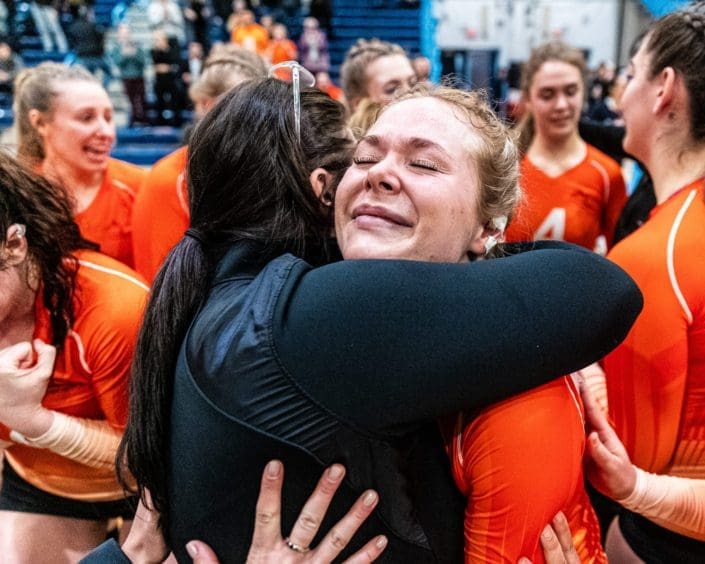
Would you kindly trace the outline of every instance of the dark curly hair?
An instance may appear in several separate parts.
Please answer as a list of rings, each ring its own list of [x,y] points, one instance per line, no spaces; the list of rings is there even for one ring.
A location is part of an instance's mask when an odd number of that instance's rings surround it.
[[[52,333],[52,344],[60,349],[74,320],[74,292],[78,261],[72,253],[81,248],[96,249],[95,245],[83,239],[77,226],[73,219],[70,201],[64,190],[32,172],[6,154],[0,152],[0,228],[3,235],[0,246],[5,247],[4,235],[13,223],[25,224],[30,259],[38,270],[44,306],[49,310]],[[0,257],[0,270],[7,267]]]

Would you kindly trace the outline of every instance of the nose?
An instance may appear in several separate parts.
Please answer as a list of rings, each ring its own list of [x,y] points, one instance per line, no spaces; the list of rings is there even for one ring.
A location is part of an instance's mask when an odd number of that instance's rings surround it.
[[[116,134],[115,125],[111,118],[105,118],[101,117],[97,119],[98,127],[98,134],[107,137],[113,138]]]
[[[400,189],[400,181],[394,169],[394,164],[391,162],[389,156],[376,163],[369,168],[364,187],[368,190],[373,190],[385,193],[397,193]]]
[[[556,99],[556,103],[555,107],[559,109],[563,109],[567,107],[568,107],[568,100],[566,96],[562,94],[559,94]]]

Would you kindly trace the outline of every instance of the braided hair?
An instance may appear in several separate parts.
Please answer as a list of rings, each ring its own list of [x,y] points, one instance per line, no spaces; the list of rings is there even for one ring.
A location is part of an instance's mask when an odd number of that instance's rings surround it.
[[[687,7],[664,16],[653,25],[646,38],[646,51],[650,56],[649,73],[651,80],[666,67],[671,67],[683,77],[688,92],[691,127],[691,134],[696,141],[705,141],[705,59],[705,2],[698,1]]]

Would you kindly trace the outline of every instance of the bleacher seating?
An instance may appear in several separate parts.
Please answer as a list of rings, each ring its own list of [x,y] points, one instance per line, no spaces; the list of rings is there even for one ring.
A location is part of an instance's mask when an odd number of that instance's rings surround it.
[[[420,8],[404,7],[386,7],[391,3],[378,0],[333,0],[333,17],[331,21],[334,32],[333,37],[329,39],[329,49],[331,60],[331,75],[334,80],[339,80],[340,67],[349,48],[358,38],[376,38],[400,44],[410,56],[416,56],[420,51]]]

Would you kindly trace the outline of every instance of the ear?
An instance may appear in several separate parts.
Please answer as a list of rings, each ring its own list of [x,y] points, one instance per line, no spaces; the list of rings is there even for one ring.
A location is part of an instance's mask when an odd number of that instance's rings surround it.
[[[27,240],[25,236],[25,226],[21,224],[15,223],[9,226],[5,234],[5,238],[2,250],[4,263],[10,266],[16,266],[23,263],[27,259],[28,253],[28,249]]]
[[[489,220],[484,225],[477,228],[470,243],[469,253],[477,257],[482,257],[498,242],[502,241],[504,237],[504,229],[495,226],[493,220]]]
[[[331,188],[333,176],[330,172],[323,168],[317,168],[310,174],[309,179],[314,193],[321,203],[326,206],[331,206],[333,202],[333,196]]]
[[[29,110],[28,116],[31,127],[36,130],[41,137],[45,137],[44,136],[46,132],[46,127],[47,121],[45,115],[40,110],[34,109]]]
[[[663,113],[672,106],[677,93],[677,76],[675,70],[671,67],[665,67],[659,74],[657,81],[658,88],[656,96],[656,100],[653,107],[653,113],[658,114]]]

